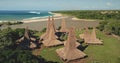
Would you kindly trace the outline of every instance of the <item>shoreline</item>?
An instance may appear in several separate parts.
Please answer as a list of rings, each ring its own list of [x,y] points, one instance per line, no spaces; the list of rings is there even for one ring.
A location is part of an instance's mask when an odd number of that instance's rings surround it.
[[[43,16],[45,17],[36,17],[28,18],[18,21],[20,20],[16,21],[18,20],[14,21],[0,21],[0,23],[11,22],[9,23],[14,23],[19,22],[26,23],[37,22],[48,21],[48,16]],[[57,19],[61,19],[64,18],[64,19],[69,17],[69,15],[66,15],[59,13],[47,12],[52,15],[53,15],[55,20]],[[98,21],[94,19],[81,19],[74,17],[72,17],[71,20],[76,21]]]
[[[54,14],[54,18],[55,22],[56,25],[55,25],[57,29],[60,25],[61,27],[61,22],[63,17],[65,19],[67,28],[72,27],[70,26],[75,26],[76,28],[81,29],[87,26],[90,27],[94,27],[98,26],[99,22],[100,21],[89,21],[77,20],[73,20],[71,19],[75,17],[71,16],[70,16],[58,13],[52,13]],[[48,20],[48,18],[42,18],[40,19],[32,19],[24,20],[23,19],[22,24],[13,25],[7,26],[1,26],[0,28],[3,29],[9,27],[14,28],[12,29],[21,28],[25,28],[27,25],[30,29],[40,31],[47,26],[46,25],[46,24]]]
[[[47,21],[48,20],[48,16],[43,16],[45,17],[37,17],[27,18],[19,21],[20,22],[27,23],[36,22]],[[69,16],[63,16],[62,14],[58,13],[47,12],[53,15],[55,20],[58,19],[67,18]],[[11,22],[12,23],[16,23],[17,21],[0,21],[0,23]]]
[[[48,21],[48,16],[47,16],[43,18],[33,19],[29,19],[23,20],[20,22],[26,23],[35,22]],[[49,12],[51,15],[52,13],[55,20],[58,19],[67,18],[69,16],[63,16],[62,14]]]

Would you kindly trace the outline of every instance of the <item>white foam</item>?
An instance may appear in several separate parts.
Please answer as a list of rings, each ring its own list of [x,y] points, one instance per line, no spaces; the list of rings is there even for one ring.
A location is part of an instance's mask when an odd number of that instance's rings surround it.
[[[34,19],[22,20],[22,22],[27,23],[34,22],[47,21],[49,19],[47,18],[41,18],[39,19]],[[54,17],[55,21],[57,19],[67,18],[67,15],[66,17],[60,16],[62,17]]]
[[[26,18],[22,20],[29,20],[40,19],[47,18],[49,16],[44,16],[42,17],[38,17]]]
[[[31,11],[28,13],[39,14],[41,13],[36,11]]]
[[[0,21],[0,23],[6,22],[10,22],[8,21],[2,20],[4,21]]]
[[[54,14],[52,12],[48,12],[50,14]]]

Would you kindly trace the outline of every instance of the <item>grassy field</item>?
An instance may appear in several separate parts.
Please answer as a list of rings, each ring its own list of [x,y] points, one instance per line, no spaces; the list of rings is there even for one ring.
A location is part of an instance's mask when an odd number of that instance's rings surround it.
[[[103,40],[104,45],[89,45],[84,51],[88,56],[89,57],[85,58],[85,62],[88,63],[120,63],[118,61],[120,60],[117,58],[120,58],[120,40],[118,40],[118,39],[111,36],[106,35],[102,32],[97,30],[97,37]],[[53,62],[63,63],[62,59],[61,61],[60,59],[57,55],[55,51],[57,49],[62,47],[64,46],[59,46],[57,47],[47,48],[43,48],[40,53],[40,55],[48,61],[55,61]],[[80,33],[81,33],[78,29],[76,32],[77,38]]]
[[[120,45],[120,40],[118,40],[118,39],[111,36],[108,36],[99,31],[97,31],[97,37],[101,38],[103,41],[104,45],[93,45],[87,46],[89,47],[85,49],[87,50],[83,51],[87,54],[88,54],[88,55],[91,60],[86,63],[95,63],[93,62],[102,63],[118,63],[118,59],[120,56],[120,48],[119,50],[120,46],[119,43]]]
[[[42,49],[40,53],[40,55],[48,61],[58,62],[59,63],[63,63],[62,59],[61,61],[58,55],[56,54],[55,50],[60,48],[64,46],[56,46],[58,47],[45,48]]]

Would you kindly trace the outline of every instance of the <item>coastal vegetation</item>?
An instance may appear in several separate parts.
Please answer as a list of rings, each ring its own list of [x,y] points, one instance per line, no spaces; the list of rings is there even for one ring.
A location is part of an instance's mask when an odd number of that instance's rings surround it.
[[[15,62],[20,63],[34,63],[32,62],[37,63],[42,63],[40,62],[47,63],[63,63],[62,59],[61,61],[60,59],[57,55],[55,51],[57,49],[63,47],[63,46],[54,47],[50,48],[43,48],[39,54],[38,56],[33,55],[36,51],[37,50],[33,50],[33,51],[28,49],[26,50],[19,48],[22,46],[18,46],[16,42],[16,40],[23,36],[24,32],[24,29],[14,29],[8,28],[6,29],[0,30],[0,39],[1,37],[0,42],[0,56],[1,58],[0,63],[2,62],[3,63],[17,63]],[[102,32],[98,30],[97,31],[97,37],[101,38],[103,40],[104,44],[103,46],[89,46],[86,48],[85,48],[84,52],[90,56],[84,60],[88,63],[98,62],[101,63],[101,62],[108,63],[108,62],[113,63],[118,63],[120,62],[119,59],[120,59],[119,52],[120,52],[119,47],[120,47],[119,44],[119,40],[116,38],[112,36],[106,35]],[[40,36],[42,34],[43,34],[44,29],[40,32],[35,32],[37,31],[32,32],[32,31],[30,32],[35,34],[33,35]],[[78,35],[82,33],[83,33],[83,31],[77,30],[76,29],[76,34],[77,38],[79,38]],[[82,45],[85,46],[84,42]],[[110,51],[114,51],[114,55],[113,52]],[[81,39],[78,40],[82,41]],[[95,51],[100,51],[98,52]],[[7,58],[7,62],[6,60]],[[112,45],[113,44],[115,45]]]
[[[99,30],[103,31],[107,34],[115,34],[120,36],[120,10],[78,10],[74,11],[53,11],[56,13],[61,13],[67,15],[74,16],[80,19],[93,19],[102,20],[100,23],[100,25],[98,27]]]
[[[119,35],[120,37],[120,20],[105,20],[101,22],[100,21],[100,25],[98,27],[99,30],[103,31],[107,34],[112,34]]]
[[[12,25],[23,24],[23,22],[17,21],[15,22],[0,22],[0,27],[4,25],[8,25],[6,26]]]
[[[21,37],[22,37],[24,33],[24,29],[18,29],[20,28],[16,29],[7,28],[7,29],[0,30],[0,63],[56,63],[51,61],[46,61],[45,59],[40,56],[37,56],[33,55],[31,50],[29,49],[22,49],[22,47],[18,45],[16,41]],[[30,33],[36,33],[36,31],[31,30]]]
[[[99,19],[103,20],[108,19],[120,19],[120,10],[75,10],[77,11],[74,10],[72,11],[52,11],[55,13],[61,13],[67,15],[74,16],[81,19]]]

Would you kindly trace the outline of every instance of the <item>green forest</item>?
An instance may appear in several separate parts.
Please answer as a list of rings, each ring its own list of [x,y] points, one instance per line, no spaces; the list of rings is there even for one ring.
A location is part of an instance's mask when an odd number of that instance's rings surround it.
[[[99,24],[98,29],[100,29],[100,30],[105,32],[107,34],[115,34],[120,36],[120,10],[77,10],[75,11],[52,11],[55,13],[61,13],[65,15],[75,16],[76,17],[82,19],[92,19],[103,20],[100,22],[100,26]]]
[[[32,50],[30,48],[26,49],[22,48],[25,46],[23,44],[22,46],[17,44],[17,40],[21,37],[23,36],[25,30],[23,29],[18,29],[20,28],[16,29],[6,28],[7,29],[0,30],[0,63],[55,63],[57,62],[47,61],[43,58],[40,56],[33,55]],[[30,33],[34,33],[38,31],[36,31],[30,30]]]

